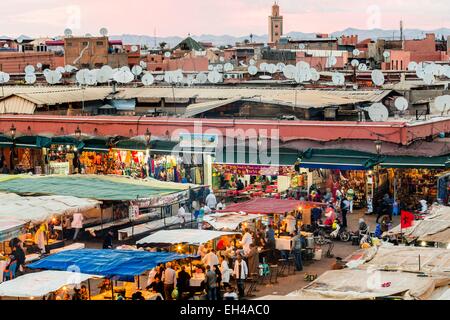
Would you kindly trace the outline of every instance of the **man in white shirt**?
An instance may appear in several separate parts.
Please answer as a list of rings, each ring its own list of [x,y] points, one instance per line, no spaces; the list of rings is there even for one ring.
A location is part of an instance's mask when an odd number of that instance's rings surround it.
[[[213,268],[213,266],[218,265],[219,265],[219,260],[217,256],[213,250],[208,250],[208,253],[203,257],[202,262],[203,264],[208,265],[211,267],[211,271]]]
[[[236,280],[239,294],[239,296],[241,299],[245,296],[244,287],[244,283],[247,277],[248,273],[248,268],[246,262],[243,260],[241,255],[238,255],[234,267],[234,271],[233,273]]]
[[[245,233],[242,238],[241,243],[243,247],[244,255],[247,255],[250,251],[250,244],[254,243],[253,242],[253,239],[248,229],[244,229]]]
[[[288,214],[286,218],[286,232],[288,232],[290,234],[294,232],[296,228],[296,224],[297,222],[295,217],[289,214]]]
[[[220,199],[222,200],[217,204],[216,209],[219,210],[224,210],[226,208],[225,201],[224,199]]]
[[[164,288],[165,300],[173,300],[172,295],[172,293],[177,283],[177,279],[175,270],[172,269],[172,265],[169,261],[166,265],[166,269],[163,276],[164,280]]]
[[[214,194],[212,190],[208,195],[205,200],[207,206],[211,209],[215,209],[217,204],[217,200],[215,195]]]

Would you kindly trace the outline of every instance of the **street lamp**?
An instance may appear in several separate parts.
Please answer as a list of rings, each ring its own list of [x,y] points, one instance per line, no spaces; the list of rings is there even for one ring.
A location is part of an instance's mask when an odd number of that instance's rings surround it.
[[[146,143],[147,146],[149,146],[151,141],[151,133],[148,128],[147,129],[144,136]]]
[[[75,137],[79,140],[81,139],[81,135],[82,133],[78,125],[77,128],[75,131]]]
[[[10,129],[10,131],[12,139],[14,139],[16,134],[16,129],[13,123]]]
[[[382,142],[378,139],[379,140],[375,141],[375,146],[377,154],[379,157],[381,154],[382,146]]]

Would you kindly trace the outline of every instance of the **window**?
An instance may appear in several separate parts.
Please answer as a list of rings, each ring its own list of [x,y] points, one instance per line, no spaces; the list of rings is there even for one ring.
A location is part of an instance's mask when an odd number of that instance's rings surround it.
[[[88,42],[82,42],[83,47],[84,46],[87,46],[88,44]]]
[[[73,43],[72,45],[72,42],[68,42],[65,44],[69,47],[72,47]]]
[[[98,46],[103,46],[104,45],[103,41],[97,41],[96,44]]]

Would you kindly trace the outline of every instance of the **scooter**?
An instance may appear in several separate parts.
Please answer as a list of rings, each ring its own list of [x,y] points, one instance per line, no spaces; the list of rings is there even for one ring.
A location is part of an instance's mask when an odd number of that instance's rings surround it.
[[[337,227],[334,230],[332,226],[317,224],[315,232],[314,231],[315,242],[320,245],[323,245],[327,243],[327,239],[330,240],[340,240],[346,242],[350,240],[351,236],[350,232],[343,228],[339,220],[337,218],[334,225]]]

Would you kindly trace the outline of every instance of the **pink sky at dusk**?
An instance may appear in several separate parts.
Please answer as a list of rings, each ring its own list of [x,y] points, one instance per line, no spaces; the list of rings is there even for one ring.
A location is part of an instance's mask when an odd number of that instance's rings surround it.
[[[1,19],[0,34],[15,36],[22,34],[33,36],[50,36],[61,35],[66,27],[71,27],[75,34],[82,35],[86,33],[97,34],[101,27],[106,26],[113,35],[125,34],[153,35],[155,28],[157,36],[184,36],[190,33],[195,35],[206,34],[222,35],[226,34],[239,36],[251,34],[267,34],[267,20],[273,0],[131,0],[125,1],[107,0],[16,0],[8,2],[4,0],[0,4]],[[339,31],[349,27],[364,29],[371,29],[375,28],[388,29],[398,28],[399,21],[403,19],[406,28],[418,28],[426,30],[449,27],[450,5],[447,0],[278,0],[284,20],[284,32],[298,31],[303,32],[328,32]]]

